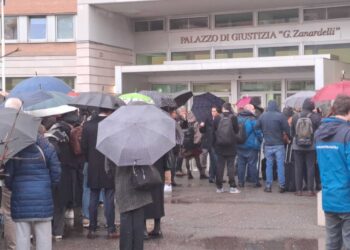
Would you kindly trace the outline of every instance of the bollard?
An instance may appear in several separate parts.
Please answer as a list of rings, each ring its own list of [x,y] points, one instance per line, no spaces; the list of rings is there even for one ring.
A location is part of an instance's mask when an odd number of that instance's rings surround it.
[[[317,225],[320,226],[325,226],[325,214],[322,208],[322,191],[319,191],[317,194]]]

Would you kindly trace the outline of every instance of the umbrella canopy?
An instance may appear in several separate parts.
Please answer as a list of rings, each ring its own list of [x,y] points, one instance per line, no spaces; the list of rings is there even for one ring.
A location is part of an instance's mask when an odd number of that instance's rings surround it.
[[[58,92],[50,91],[48,92],[44,92],[51,98],[45,99],[43,97],[43,101],[37,103],[32,105],[25,105],[24,108],[25,111],[31,111],[45,109],[52,108],[64,105],[66,105],[72,101],[72,97],[69,97],[68,95]]]
[[[180,107],[186,104],[191,97],[193,97],[193,93],[194,92],[185,90],[183,91],[177,92],[172,94],[172,96],[178,107]]]
[[[341,81],[341,82],[330,84],[326,86],[319,90],[313,98],[314,101],[317,102],[321,102],[335,100],[337,96],[341,94],[350,95],[350,81]]]
[[[77,108],[72,106],[66,105],[59,105],[61,106],[51,107],[53,108],[48,108],[33,110],[26,111],[24,112],[28,114],[37,117],[45,117],[57,115],[60,115],[72,112],[77,110]]]
[[[122,100],[127,104],[131,103],[132,102],[143,102],[149,104],[155,104],[153,100],[153,99],[148,96],[137,93],[127,93],[129,94],[124,94],[118,97]]]
[[[51,96],[47,91],[40,90],[37,90],[37,91],[26,93],[22,93],[12,94],[8,97],[11,98],[18,98],[22,101],[23,105],[24,108],[37,104],[50,99],[52,98],[52,94]]]
[[[222,99],[210,93],[206,93],[196,96],[194,96],[193,102],[192,109],[191,109],[195,116],[198,122],[204,122],[208,119],[211,119],[211,109],[213,106],[220,107],[225,103]]]
[[[238,100],[236,104],[237,107],[240,108],[244,108],[244,106],[251,103],[251,100],[252,98],[248,96],[244,97]]]
[[[314,91],[302,91],[288,97],[285,101],[285,105],[286,107],[290,107],[294,109],[299,110],[301,109],[304,102],[307,98],[311,98],[314,96],[316,92]]]
[[[118,103],[116,97],[110,94],[108,94],[100,92],[83,92],[79,93],[79,96],[75,97],[71,103],[69,104],[71,105],[79,107],[94,107],[98,108],[115,109],[122,103],[124,104],[124,103],[121,99],[120,101],[119,99],[119,105]]]
[[[22,81],[14,87],[10,93],[13,94],[23,93],[34,92],[39,90],[52,91],[61,92],[66,94],[73,90],[70,86],[69,86],[63,81],[59,79],[54,77],[42,76],[37,76]]]
[[[148,96],[153,99],[154,102],[157,107],[162,108],[167,108],[165,107],[172,108],[176,108],[177,106],[177,104],[173,98],[173,97],[167,94],[156,91],[146,91],[145,90],[138,92],[141,94]]]
[[[42,119],[37,118],[16,110],[14,109],[4,108],[0,110],[0,156],[6,156],[4,162],[28,146],[36,142],[37,138],[38,130],[41,120]]]
[[[103,154],[111,160],[118,166],[147,165],[151,165],[171,149],[175,146],[175,121],[165,112],[152,105],[128,105],[120,108],[111,115],[99,123],[98,130],[97,143],[96,148]]]

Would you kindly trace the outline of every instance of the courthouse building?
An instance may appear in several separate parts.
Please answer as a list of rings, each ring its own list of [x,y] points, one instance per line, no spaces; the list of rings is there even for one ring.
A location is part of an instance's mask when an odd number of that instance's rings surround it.
[[[24,77],[39,75],[52,75],[61,77],[73,85],[77,91],[114,91],[118,93],[150,89],[166,92],[173,92],[186,89],[192,90],[195,94],[209,91],[233,103],[242,96],[260,96],[264,107],[268,100],[274,99],[283,104],[284,99],[297,91],[318,89],[327,84],[346,78],[350,78],[350,1],[328,0],[297,0],[293,1],[271,0],[250,1],[238,0],[79,0],[43,0],[33,1],[7,0],[5,11],[7,52],[20,49],[6,59],[7,86],[10,88]]]

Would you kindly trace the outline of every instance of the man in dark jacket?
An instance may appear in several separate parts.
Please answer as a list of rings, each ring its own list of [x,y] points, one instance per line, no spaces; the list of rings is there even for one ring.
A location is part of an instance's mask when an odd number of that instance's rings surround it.
[[[277,101],[271,100],[268,103],[267,112],[263,113],[259,118],[256,125],[256,129],[261,129],[263,133],[264,143],[264,152],[266,159],[266,175],[265,192],[271,192],[271,188],[273,180],[273,176],[272,172],[273,164],[274,159],[276,158],[278,170],[278,177],[280,189],[281,193],[285,192],[285,183],[284,166],[285,150],[283,138],[285,133],[290,138],[290,128],[288,124],[287,119],[278,109]]]
[[[213,123],[214,133],[214,145],[215,151],[217,155],[217,164],[216,179],[217,193],[223,193],[223,177],[224,173],[225,165],[227,165],[227,170],[229,177],[230,193],[240,193],[240,191],[238,190],[235,182],[234,165],[236,154],[236,135],[239,130],[237,118],[233,113],[232,108],[230,103],[224,103],[222,109],[223,113],[215,118]],[[229,138],[226,142],[224,138]],[[230,125],[227,127],[226,124]],[[229,128],[225,129],[224,127]]]
[[[327,236],[326,249],[342,249],[343,244],[345,249],[350,249],[350,184],[350,127],[349,123],[350,119],[350,96],[338,96],[333,104],[334,116],[323,119],[321,124],[315,135],[316,153],[321,175],[321,181],[323,186],[322,191],[322,203],[326,218],[326,230]]]
[[[291,133],[293,140],[292,148],[294,152],[295,165],[295,169],[296,191],[295,195],[300,196],[302,195],[304,171],[306,168],[307,178],[307,188],[308,192],[303,194],[306,196],[315,196],[314,189],[315,167],[316,156],[315,147],[313,141],[314,133],[320,125],[321,117],[312,111],[316,108],[310,97],[304,101],[301,113],[294,115],[292,120]],[[308,131],[304,131],[308,125],[305,126],[303,121],[310,122],[310,127],[312,130]],[[310,141],[305,142],[305,138],[309,138],[310,136]],[[304,128],[300,127],[304,125]]]
[[[105,212],[108,228],[108,238],[116,238],[119,236],[116,232],[115,222],[114,187],[114,177],[106,173],[104,165],[105,159],[104,155],[98,151],[97,152],[96,145],[97,139],[98,123],[107,117],[113,111],[108,109],[101,109],[99,115],[91,120],[84,123],[81,141],[81,148],[88,164],[88,182],[87,184],[91,191],[90,194],[89,217],[90,221],[89,232],[87,237],[91,239],[96,238],[97,220],[97,212],[101,190],[104,189],[105,194],[104,205]]]

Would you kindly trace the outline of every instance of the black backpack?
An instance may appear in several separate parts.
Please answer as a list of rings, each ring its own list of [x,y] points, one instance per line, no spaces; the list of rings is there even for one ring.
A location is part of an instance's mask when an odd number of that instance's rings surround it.
[[[190,150],[194,148],[195,146],[194,142],[194,138],[195,130],[193,126],[189,125],[188,129],[184,131],[184,135],[183,144],[184,149]]]
[[[227,146],[231,145],[235,143],[235,137],[236,135],[233,129],[232,120],[232,115],[227,116],[221,115],[220,114],[221,118],[216,131],[215,134],[216,142],[215,140],[216,145],[221,146]]]
[[[238,123],[239,130],[236,136],[237,140],[237,143],[240,144],[244,144],[247,139],[246,128],[245,126],[247,119],[243,119],[243,121]]]

